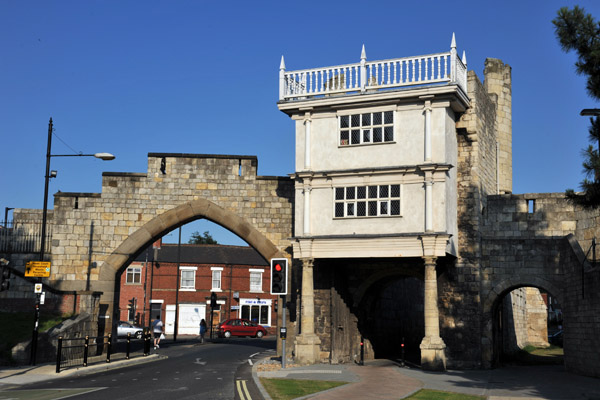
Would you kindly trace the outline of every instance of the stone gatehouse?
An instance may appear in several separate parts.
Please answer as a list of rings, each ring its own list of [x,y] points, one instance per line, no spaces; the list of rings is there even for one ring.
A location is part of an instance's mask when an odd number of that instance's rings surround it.
[[[231,230],[255,248],[266,260],[278,255],[292,259],[288,305],[288,353],[299,362],[353,362],[360,354],[360,342],[365,343],[365,357],[399,357],[403,348],[408,359],[430,369],[493,367],[502,351],[501,304],[506,293],[521,287],[539,287],[559,299],[564,310],[566,364],[572,371],[600,377],[600,342],[597,315],[600,310],[600,270],[586,260],[585,253],[598,233],[600,213],[580,210],[565,201],[563,194],[512,194],[511,68],[498,59],[486,59],[483,83],[467,66],[465,54],[459,58],[454,37],[449,52],[380,61],[367,61],[365,48],[356,64],[289,72],[281,59],[279,109],[291,117],[296,139],[295,169],[290,177],[258,177],[256,157],[149,153],[147,173],[103,173],[102,194],[56,193],[51,252],[53,274],[46,284],[65,290],[102,292],[100,314],[115,319],[119,294],[115,280],[142,249],[174,228],[199,218],[206,218]]]

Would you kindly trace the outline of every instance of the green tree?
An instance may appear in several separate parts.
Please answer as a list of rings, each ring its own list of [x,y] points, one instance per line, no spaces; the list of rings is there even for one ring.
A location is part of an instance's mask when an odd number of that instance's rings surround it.
[[[191,237],[188,242],[190,244],[217,244],[219,243],[215,240],[213,238],[208,231],[205,231],[201,236],[198,231],[196,231],[191,234]]]
[[[560,8],[553,22],[556,35],[562,48],[566,52],[573,51],[577,53],[578,59],[575,64],[577,73],[587,77],[586,89],[589,95],[596,100],[600,100],[600,23],[595,20],[591,14],[587,14],[583,8],[574,5],[573,10],[566,7]],[[597,117],[590,118],[589,139],[592,144],[582,152],[584,158],[583,167],[585,178],[580,184],[583,193],[577,193],[571,189],[566,190],[567,199],[586,208],[600,208],[600,124]],[[597,143],[599,148],[593,148]]]

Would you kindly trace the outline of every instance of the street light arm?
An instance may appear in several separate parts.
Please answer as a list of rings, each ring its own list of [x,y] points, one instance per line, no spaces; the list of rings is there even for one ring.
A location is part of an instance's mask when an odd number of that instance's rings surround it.
[[[101,159],[106,161],[113,160],[116,158],[113,154],[109,153],[97,153],[93,154],[51,154],[50,157],[93,157]]]
[[[599,116],[600,114],[600,109],[596,108],[591,108],[593,109],[585,109],[581,110],[580,115],[583,116]]]

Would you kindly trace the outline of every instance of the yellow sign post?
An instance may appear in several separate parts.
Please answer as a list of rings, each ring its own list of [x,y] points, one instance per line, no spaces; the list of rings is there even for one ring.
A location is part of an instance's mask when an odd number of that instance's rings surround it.
[[[49,277],[51,269],[51,262],[47,261],[31,261],[27,262],[24,275],[27,277]]]

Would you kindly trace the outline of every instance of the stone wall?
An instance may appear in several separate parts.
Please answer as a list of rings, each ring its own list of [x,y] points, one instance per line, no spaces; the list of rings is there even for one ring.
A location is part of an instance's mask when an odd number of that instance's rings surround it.
[[[592,376],[599,376],[600,333],[600,273],[600,269],[584,259],[592,239],[599,234],[598,221],[600,210],[592,211],[583,210],[568,202],[562,193],[546,193],[542,194],[503,195],[489,196],[483,233],[483,255],[481,261],[483,275],[482,288],[484,316],[489,322],[494,304],[510,290],[523,286],[532,286],[544,289],[557,298],[563,306],[565,363],[570,371]],[[491,326],[482,333],[491,339]]]
[[[500,193],[512,193],[512,88],[511,67],[498,59],[488,58],[485,62],[484,77],[485,75],[484,84],[486,90],[492,97],[496,106],[496,129],[497,133],[496,138],[498,146],[498,185]]]
[[[76,283],[84,281],[89,274],[92,282],[98,279],[99,268],[108,255],[143,225],[162,213],[186,202],[203,198],[239,215],[262,232],[278,247],[285,248],[289,245],[288,239],[291,235],[291,205],[293,185],[289,179],[278,177],[256,177],[257,163],[256,157],[150,153],[148,159],[148,173],[103,173],[102,194],[68,193],[56,193],[53,225],[54,229],[52,248],[53,280],[62,282],[70,287],[80,286]]]
[[[548,310],[540,293],[539,289],[531,287],[522,287],[512,291],[503,298],[503,342],[504,352],[509,353],[514,353],[528,345],[539,347],[544,347],[548,346],[548,335],[547,322]]]
[[[563,316],[565,365],[568,370],[576,373],[600,378],[600,266],[584,261],[584,254],[575,242],[574,237],[569,237],[573,249],[571,266],[566,281],[565,298],[563,308]]]
[[[484,85],[473,71],[469,71],[467,76],[468,84],[468,93],[472,106],[464,113],[456,124],[458,139],[458,202],[457,206],[458,222],[458,242],[459,254],[456,260],[444,260],[440,266],[442,274],[438,277],[438,285],[441,335],[446,344],[447,365],[451,368],[476,368],[481,366],[482,352],[482,341],[478,330],[472,327],[482,327],[481,284],[483,278],[480,263],[482,252],[482,232],[488,195],[497,193],[498,187],[498,164],[496,148],[499,134],[497,113],[498,109],[497,94],[488,92],[489,87]],[[492,77],[485,76],[488,81],[497,79],[492,70],[486,70]],[[511,114],[505,112],[504,116],[509,119]],[[510,80],[505,86],[510,89]],[[486,63],[494,63],[488,59]]]

